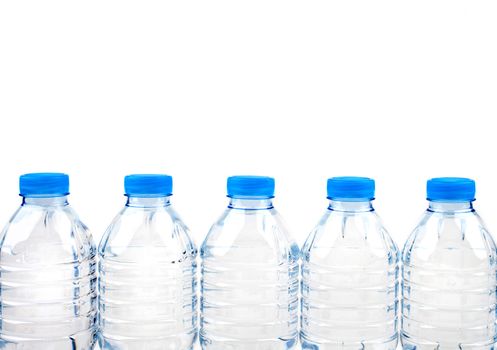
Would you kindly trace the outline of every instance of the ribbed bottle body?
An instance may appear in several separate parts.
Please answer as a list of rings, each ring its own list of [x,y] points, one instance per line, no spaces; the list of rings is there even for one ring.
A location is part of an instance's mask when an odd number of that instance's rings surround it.
[[[406,243],[403,253],[402,320],[402,342],[405,349],[472,349],[485,350],[494,349],[496,340],[496,275],[497,271],[496,258],[496,247],[494,241],[469,203],[449,204],[436,204],[426,212],[422,220]]]
[[[186,227],[169,205],[160,206],[152,206],[127,206],[115,219],[103,237],[99,249],[99,341],[101,348],[106,350],[161,349],[187,350],[192,348],[197,334],[196,257],[197,252]]]
[[[229,208],[217,223],[211,229],[201,249],[202,265],[201,329],[200,336],[202,349],[211,350],[237,349],[242,350],[266,350],[293,349],[297,341],[298,315],[298,247],[289,237],[276,211],[271,208],[247,209],[241,208]]]
[[[88,231],[67,203],[64,197],[53,199],[31,199],[24,203],[10,221],[2,233],[0,253],[1,312],[0,317],[0,349],[11,349],[92,350],[95,340],[96,288],[96,265],[95,258],[96,250]]]
[[[373,210],[368,208],[370,203],[337,203],[333,206],[340,206],[340,210],[331,206],[306,241],[302,253],[302,315],[301,338],[303,349],[323,350],[352,349],[395,350],[397,343],[398,275],[398,250]]]

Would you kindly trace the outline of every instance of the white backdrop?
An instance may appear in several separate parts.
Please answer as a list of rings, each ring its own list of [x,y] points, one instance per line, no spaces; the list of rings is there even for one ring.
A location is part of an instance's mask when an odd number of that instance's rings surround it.
[[[497,1],[236,1],[47,1],[1,1],[0,8],[0,223],[5,223],[18,205],[18,174],[37,171],[62,171],[71,174],[72,203],[98,240],[109,222],[123,204],[123,175],[131,173],[164,172],[174,176],[174,203],[200,245],[211,223],[225,207],[225,177],[235,174],[270,175],[276,177],[277,205],[300,245],[326,207],[325,178],[335,175],[363,175],[377,179],[377,208],[396,242],[401,246],[425,207],[425,179],[435,176],[468,176],[477,180],[477,209],[497,236],[497,171],[495,167],[497,98]]]

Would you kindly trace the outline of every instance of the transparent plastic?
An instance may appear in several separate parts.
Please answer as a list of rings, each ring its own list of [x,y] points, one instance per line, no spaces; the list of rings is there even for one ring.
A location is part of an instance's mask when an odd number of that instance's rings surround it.
[[[298,268],[299,249],[286,230],[270,199],[238,199],[232,198],[229,207],[211,229],[201,248],[202,266],[202,278],[201,321],[200,341],[203,350],[269,350],[292,349],[296,346],[298,335]]]
[[[434,349],[443,350],[463,349],[480,350],[494,349],[496,338],[496,244],[469,202],[453,203],[431,202],[422,219],[406,243],[403,253],[403,296],[402,319],[402,341],[404,349],[430,350]]]
[[[47,198],[24,198],[22,204],[2,232],[0,244],[0,309],[0,349],[15,350],[74,350],[92,350],[95,340],[96,278],[95,248],[90,233],[67,202],[67,196]]]
[[[395,244],[383,226],[370,201],[356,202],[335,201],[331,200],[328,209],[318,224],[308,237],[302,251],[302,298],[301,305],[302,313],[301,340],[303,349],[322,350],[351,349],[395,350],[398,342],[398,298],[399,252]]]
[[[99,248],[99,344],[103,350],[181,350],[192,349],[197,333],[196,262],[197,251],[187,228],[172,208],[169,196],[154,198],[129,197],[126,206],[113,221],[102,238]]]

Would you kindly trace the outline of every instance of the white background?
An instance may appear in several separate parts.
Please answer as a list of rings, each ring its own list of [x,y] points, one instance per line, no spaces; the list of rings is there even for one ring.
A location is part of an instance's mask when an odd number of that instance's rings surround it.
[[[18,206],[18,176],[24,172],[61,171],[71,174],[72,203],[98,240],[112,218],[123,204],[123,176],[130,173],[163,172],[174,176],[174,204],[190,228],[198,245],[226,204],[225,177],[235,174],[274,175],[277,185],[276,203],[299,245],[326,208],[325,178],[340,175],[373,176],[377,182],[376,207],[400,247],[425,208],[425,179],[436,176],[468,176],[477,180],[477,207],[491,230],[497,234],[497,209],[496,128],[493,122],[497,114],[497,1],[235,1],[161,1],[1,1],[0,8],[0,223],[4,223]]]

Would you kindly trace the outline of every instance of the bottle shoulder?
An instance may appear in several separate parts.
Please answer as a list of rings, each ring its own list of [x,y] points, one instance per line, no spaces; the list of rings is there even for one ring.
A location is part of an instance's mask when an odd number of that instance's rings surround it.
[[[298,259],[299,251],[298,247],[288,230],[284,221],[276,209],[254,210],[233,209],[228,208],[212,226],[207,235],[201,247],[201,253],[202,257],[214,256],[223,256],[228,257],[232,255],[236,258],[245,255],[273,257],[279,256],[291,259]]]
[[[125,259],[126,255],[143,254],[144,249],[150,254],[156,254],[169,260],[169,256],[179,254],[196,255],[196,248],[191,236],[188,228],[181,219],[174,209],[170,205],[165,207],[155,208],[125,207],[114,218],[102,237],[99,246],[99,254],[104,257],[113,256],[120,256]]]
[[[327,210],[309,235],[304,245],[303,254],[332,255],[341,250],[359,251],[380,256],[386,256],[390,255],[396,257],[398,253],[398,249],[395,243],[386,229],[382,221],[375,211],[360,212],[358,213],[336,212],[331,210]]]
[[[403,251],[403,260],[409,264],[427,263],[445,260],[449,265],[458,264],[470,265],[489,264],[495,265],[497,258],[497,248],[494,239],[479,216],[474,210],[462,212],[448,213],[433,212],[428,210],[424,214],[406,242]]]
[[[70,205],[52,207],[48,206],[22,205],[13,215],[2,231],[0,245],[2,259],[7,260],[11,256],[15,256],[19,262],[23,259],[27,262],[32,261],[39,261],[63,263],[87,259],[95,257],[96,251],[91,234],[86,226],[81,221]]]

